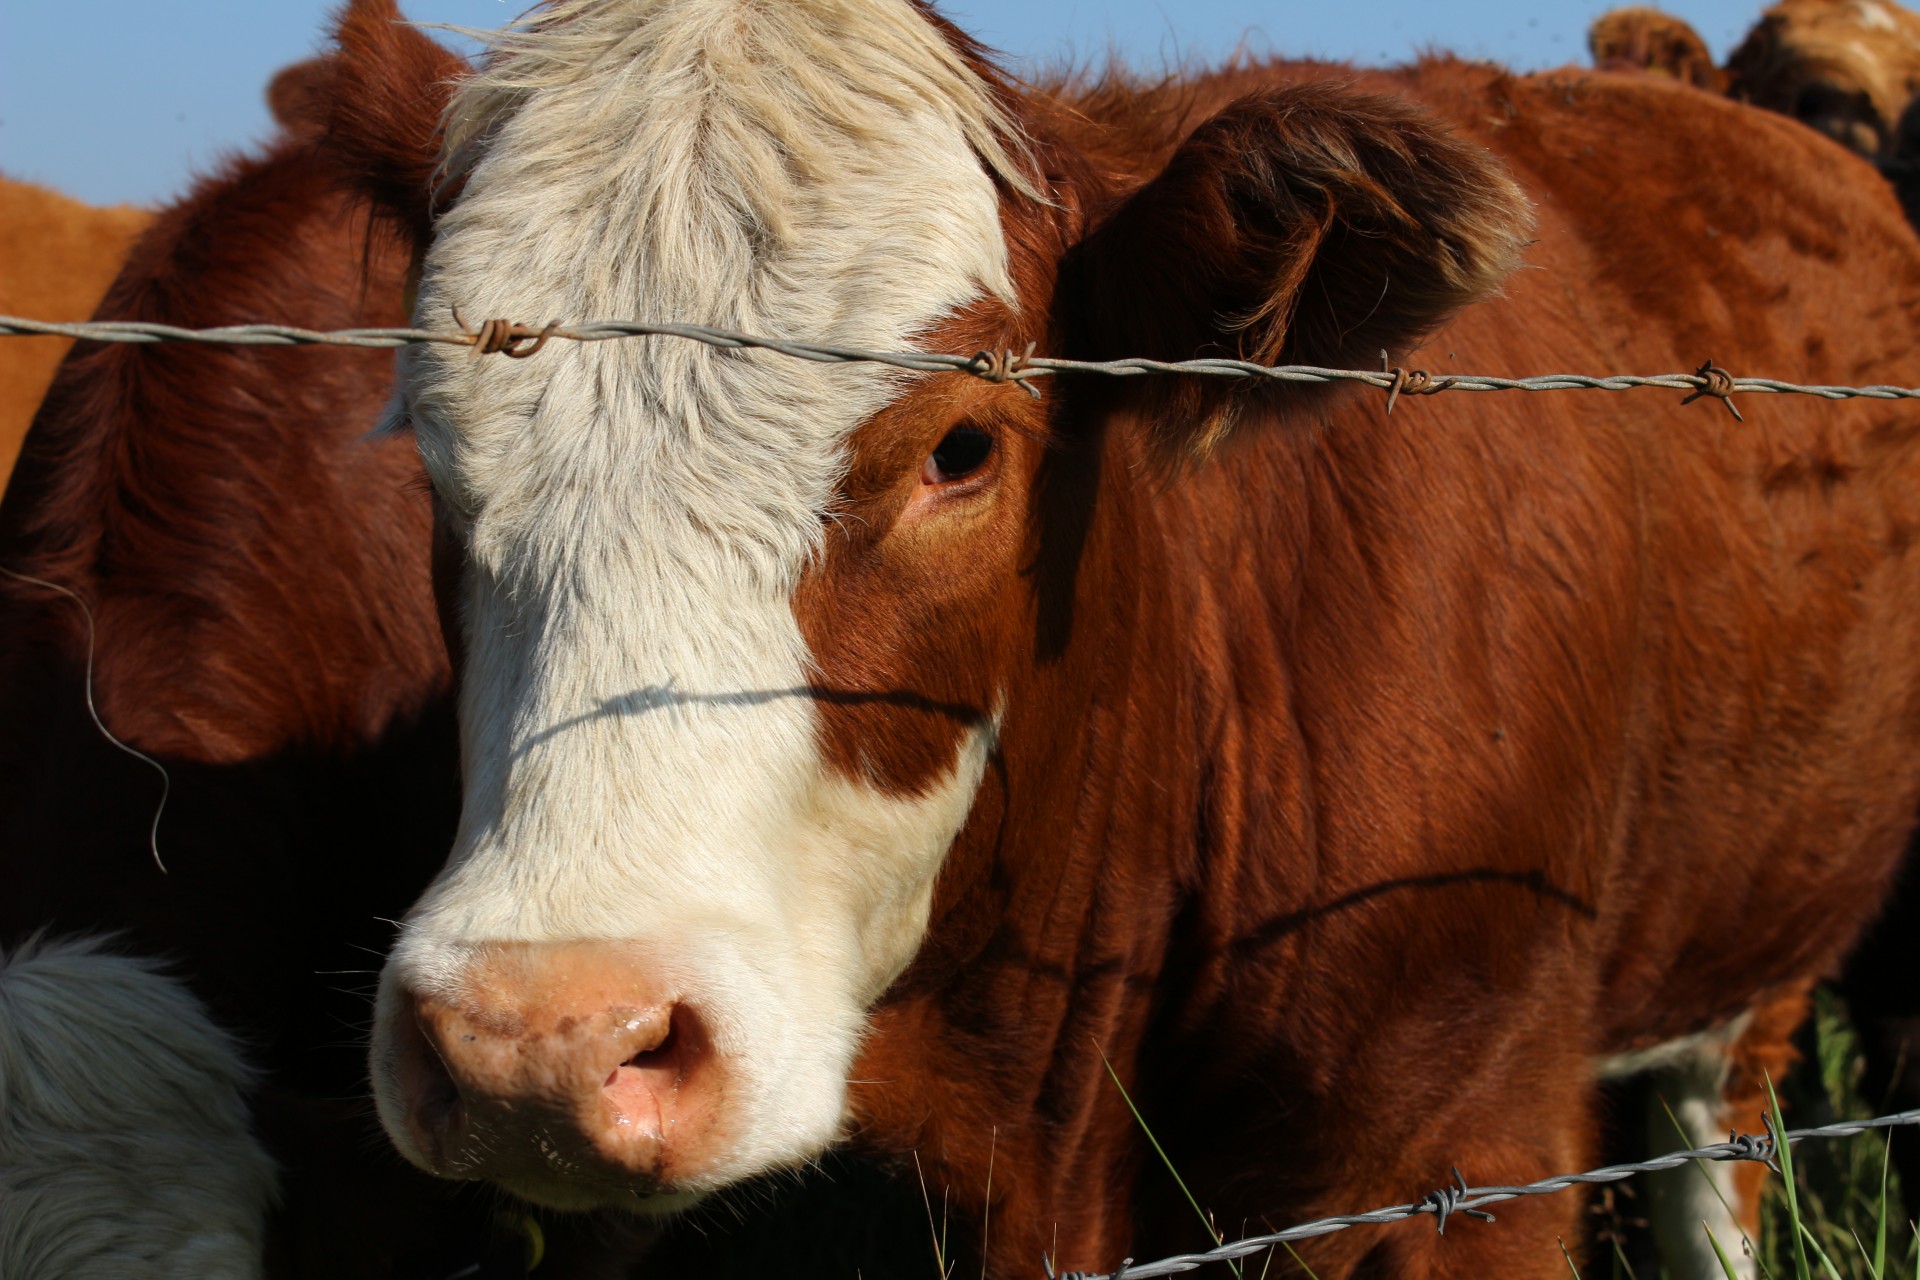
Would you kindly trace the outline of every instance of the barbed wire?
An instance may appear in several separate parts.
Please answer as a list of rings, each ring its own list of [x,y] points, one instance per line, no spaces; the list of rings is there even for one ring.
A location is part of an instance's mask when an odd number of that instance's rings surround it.
[[[1760,1161],[1779,1172],[1775,1157],[1778,1140],[1769,1117],[1764,1134],[1731,1134],[1728,1141],[1634,1162],[1612,1165],[1584,1173],[1561,1175],[1518,1186],[1468,1186],[1455,1168],[1454,1184],[1429,1193],[1419,1202],[1392,1206],[1363,1213],[1327,1217],[1276,1232],[1226,1242],[1204,1251],[1175,1255],[1144,1264],[1126,1258],[1114,1272],[1054,1272],[1049,1262],[1046,1271],[1051,1280],[1148,1280],[1183,1273],[1208,1264],[1241,1259],[1270,1248],[1363,1225],[1383,1225],[1425,1215],[1434,1215],[1443,1234],[1448,1217],[1461,1214],[1493,1221],[1485,1206],[1523,1197],[1552,1194],[1577,1186],[1613,1183],[1643,1173],[1672,1169],[1692,1161]],[[1808,1139],[1852,1136],[1875,1129],[1920,1125],[1920,1108],[1868,1119],[1786,1131],[1789,1144]]]
[[[1849,386],[1794,383],[1779,379],[1734,377],[1709,360],[1693,373],[1642,375],[1551,374],[1514,378],[1469,374],[1437,374],[1384,366],[1379,370],[1340,369],[1307,365],[1267,365],[1225,358],[1164,361],[1141,358],[1081,361],[1006,351],[973,353],[884,352],[765,337],[705,325],[604,320],[568,326],[555,323],[537,328],[494,319],[475,329],[360,328],[322,331],[277,324],[247,324],[198,329],[138,321],[50,322],[0,314],[0,337],[53,336],[100,342],[297,346],[317,345],[383,349],[425,344],[466,346],[477,355],[499,353],[521,359],[532,355],[550,339],[591,342],[646,336],[676,337],[722,348],[766,350],[798,359],[830,363],[875,363],[912,371],[966,373],[989,381],[1017,383],[1037,396],[1030,379],[1068,373],[1125,377],[1162,374],[1232,377],[1307,384],[1354,382],[1389,391],[1389,409],[1400,395],[1430,395],[1445,391],[1520,391],[1669,389],[1716,397],[1732,409],[1731,395],[1744,393],[1809,395],[1825,399],[1920,400],[1920,389],[1893,385]]]

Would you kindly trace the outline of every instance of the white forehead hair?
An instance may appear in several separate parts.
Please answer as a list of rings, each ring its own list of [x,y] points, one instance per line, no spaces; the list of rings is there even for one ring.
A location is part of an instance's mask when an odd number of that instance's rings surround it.
[[[681,320],[853,346],[899,346],[932,321],[985,290],[1013,302],[991,173],[1030,193],[1007,140],[1019,137],[986,85],[920,11],[905,0],[566,0],[541,9],[524,25],[493,35],[489,65],[459,88],[448,110],[446,172],[466,188],[439,225],[421,293],[423,310],[547,319],[635,318]],[[835,444],[895,389],[900,375],[875,368],[821,368],[766,354],[745,357],[672,338],[568,347],[561,359],[514,369],[507,361],[421,358],[410,361],[428,461],[459,501],[510,502],[514,479],[539,487],[544,467],[515,477],[508,457],[555,450],[551,437],[526,450],[527,429],[564,415],[582,437],[563,460],[671,468],[738,499],[736,513],[719,517],[736,550],[790,573],[798,562],[795,535],[814,537],[838,459]]]

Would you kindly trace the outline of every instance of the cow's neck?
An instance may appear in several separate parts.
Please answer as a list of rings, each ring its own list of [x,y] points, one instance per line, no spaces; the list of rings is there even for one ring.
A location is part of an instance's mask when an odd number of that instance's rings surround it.
[[[1073,598],[1072,611],[1042,611],[1034,627],[1040,658],[1029,686],[1009,691],[1002,744],[941,884],[932,933],[919,961],[875,1017],[876,1033],[857,1067],[856,1144],[900,1159],[916,1153],[937,1195],[943,1183],[959,1206],[978,1202],[994,1169],[992,1252],[1008,1271],[1033,1265],[1036,1247],[1058,1250],[1069,1266],[1125,1243],[1137,1137],[1124,1094],[1109,1076],[1103,1056],[1137,1094],[1133,1064],[1163,1002],[1173,942],[1203,855],[1203,778],[1190,766],[1207,751],[1206,675],[1195,659],[1209,608],[1197,578],[1180,571],[1177,519],[1165,505],[1165,481],[1139,487],[1109,483],[1116,470],[1140,471],[1137,457],[1062,460],[1041,489],[1044,510],[1096,512],[1085,524],[1042,525],[1033,571],[1040,598]],[[1099,503],[1078,501],[1098,484]]]

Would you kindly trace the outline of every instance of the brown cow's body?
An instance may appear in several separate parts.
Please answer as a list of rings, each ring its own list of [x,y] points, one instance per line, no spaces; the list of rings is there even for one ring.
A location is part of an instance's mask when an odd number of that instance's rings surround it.
[[[126,205],[96,209],[37,185],[0,177],[0,270],[0,313],[55,320],[86,319],[117,273],[131,245],[151,215]],[[29,423],[69,343],[51,339],[11,340],[0,351],[0,492]]]
[[[1807,977],[1829,971],[1881,891],[1913,820],[1919,581],[1903,556],[1916,513],[1912,410],[1781,401],[1748,406],[1749,426],[1669,400],[1454,395],[1381,413],[1377,399],[1351,396],[1324,426],[1250,429],[1215,461],[1170,484],[1102,485],[1081,544],[1069,656],[1009,699],[1036,721],[1008,718],[1004,794],[992,786],[950,863],[928,953],[880,1012],[856,1087],[857,1133],[934,1164],[958,1195],[982,1190],[994,1164],[996,1264],[1006,1270],[1055,1238],[1069,1268],[1205,1240],[1154,1165],[1091,1046],[1138,1069],[1132,1096],[1216,1221],[1252,1229],[1419,1197],[1458,1165],[1478,1182],[1521,1182],[1591,1163],[1594,1064],[1780,1002],[1792,1008]],[[1503,299],[1466,311],[1416,357],[1433,370],[1671,369],[1690,353],[1848,383],[1910,367],[1920,263],[1895,207],[1851,161],[1761,117],[1765,173],[1738,184],[1698,168],[1707,140],[1757,121],[1680,91],[1570,74],[1525,80],[1447,64],[1364,83],[1416,94],[1499,152],[1541,203],[1538,242]],[[1302,1250],[1321,1276],[1368,1258],[1391,1274],[1550,1272],[1552,1236],[1578,1233],[1576,1202],[1503,1206],[1499,1228],[1341,1235]],[[1729,1123],[1758,1126],[1756,1064],[1780,1073],[1797,1012],[1737,1062]],[[1099,475],[1141,474],[1149,465],[1116,430]],[[1011,1097],[1048,1121],[1033,1128],[1004,1118]],[[1802,320],[1759,324],[1746,299]],[[1860,299],[1890,327],[1858,329]]]
[[[1745,424],[1673,393],[1448,394],[1384,409],[1377,393],[1057,380],[1041,401],[955,377],[919,380],[851,435],[831,528],[791,603],[816,675],[802,690],[687,690],[690,700],[813,703],[822,759],[887,801],[931,794],[970,727],[992,715],[995,747],[940,874],[914,961],[875,1004],[851,1071],[844,1151],[907,1186],[917,1166],[954,1216],[949,1240],[999,1275],[1112,1265],[1205,1242],[1108,1076],[1103,1056],[1225,1234],[1418,1197],[1458,1166],[1476,1182],[1520,1182],[1593,1158],[1597,1079],[1609,1062],[1724,1029],[1730,1124],[1753,1129],[1756,1071],[1780,1068],[1806,983],[1836,965],[1890,879],[1920,797],[1920,569],[1907,554],[1920,520],[1920,422],[1908,406],[1754,397]],[[445,846],[444,668],[426,586],[426,518],[401,441],[365,439],[390,383],[378,355],[102,348],[74,360],[50,399],[0,519],[3,562],[73,586],[97,604],[101,712],[119,734],[176,767],[176,804],[159,835],[172,877],[145,879],[149,774],[97,741],[79,709],[83,633],[68,604],[21,586],[4,590],[7,724],[0,849],[69,849],[69,865],[19,865],[0,928],[116,926],[179,953],[218,1013],[267,1044],[269,1067],[302,1090],[342,1087],[315,1047],[338,1036],[309,972],[415,889]],[[1350,69],[1270,66],[1198,80],[1174,98],[1117,86],[1016,103],[1055,203],[1000,193],[1019,312],[981,302],[938,323],[924,345],[1176,358],[1242,341],[1257,358],[1358,363],[1379,345],[1434,372],[1661,371],[1700,362],[1825,382],[1902,382],[1920,323],[1920,247],[1872,172],[1786,123],[1675,87],[1605,76],[1522,77],[1443,61],[1358,78],[1360,91],[1412,98],[1503,160],[1537,208],[1528,266],[1478,305],[1524,218],[1485,161],[1401,108],[1356,94]],[[167,216],[107,303],[109,313],[195,324],[279,316],[319,327],[392,321],[399,263],[379,247],[370,289],[327,164],[283,152]],[[352,74],[332,139],[398,224],[424,238],[434,63],[372,3],[349,19]],[[1558,1275],[1581,1208],[1569,1195],[1503,1205],[1499,1223],[1355,1230],[1301,1247],[1317,1274]],[[420,1037],[460,1019],[536,1059],[535,1021],[578,993],[542,956],[596,957],[593,939],[568,952],[515,941],[461,1004],[419,997]],[[926,422],[960,413],[994,428],[1001,486],[907,523]],[[1221,305],[1217,290],[1277,288],[1274,274],[1208,279],[1273,242],[1334,262],[1274,315]],[[1175,165],[1255,163],[1214,206],[1174,180],[1135,196],[1197,126],[1224,108]],[[714,1224],[673,1234],[658,1265],[711,1274],[733,1247]],[[1467,283],[1435,282],[1479,238],[1493,263]],[[557,344],[511,374],[538,377],[588,357]],[[772,1245],[808,1257],[823,1226],[808,1219]],[[641,1194],[673,1189],[659,1162],[631,1175]],[[456,1152],[445,1118],[401,1116]],[[1247,320],[1210,343],[1185,325]]]

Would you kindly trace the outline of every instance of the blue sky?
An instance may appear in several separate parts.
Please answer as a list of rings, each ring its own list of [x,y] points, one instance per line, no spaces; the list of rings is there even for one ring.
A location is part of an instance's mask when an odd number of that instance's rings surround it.
[[[95,203],[163,201],[181,189],[192,171],[269,131],[260,91],[274,70],[319,48],[330,3],[314,0],[0,0],[0,172],[50,184]],[[1157,65],[1170,55],[1218,56],[1248,38],[1256,48],[1375,64],[1402,61],[1424,47],[1439,47],[1529,70],[1585,60],[1585,27],[1609,0],[1446,0],[1037,0],[946,0],[942,7],[968,29],[1018,60],[1098,55],[1111,46],[1138,64]],[[1692,20],[1721,58],[1757,16],[1764,0],[1674,0],[1666,7]],[[492,28],[518,14],[526,0],[400,0],[414,19]]]

